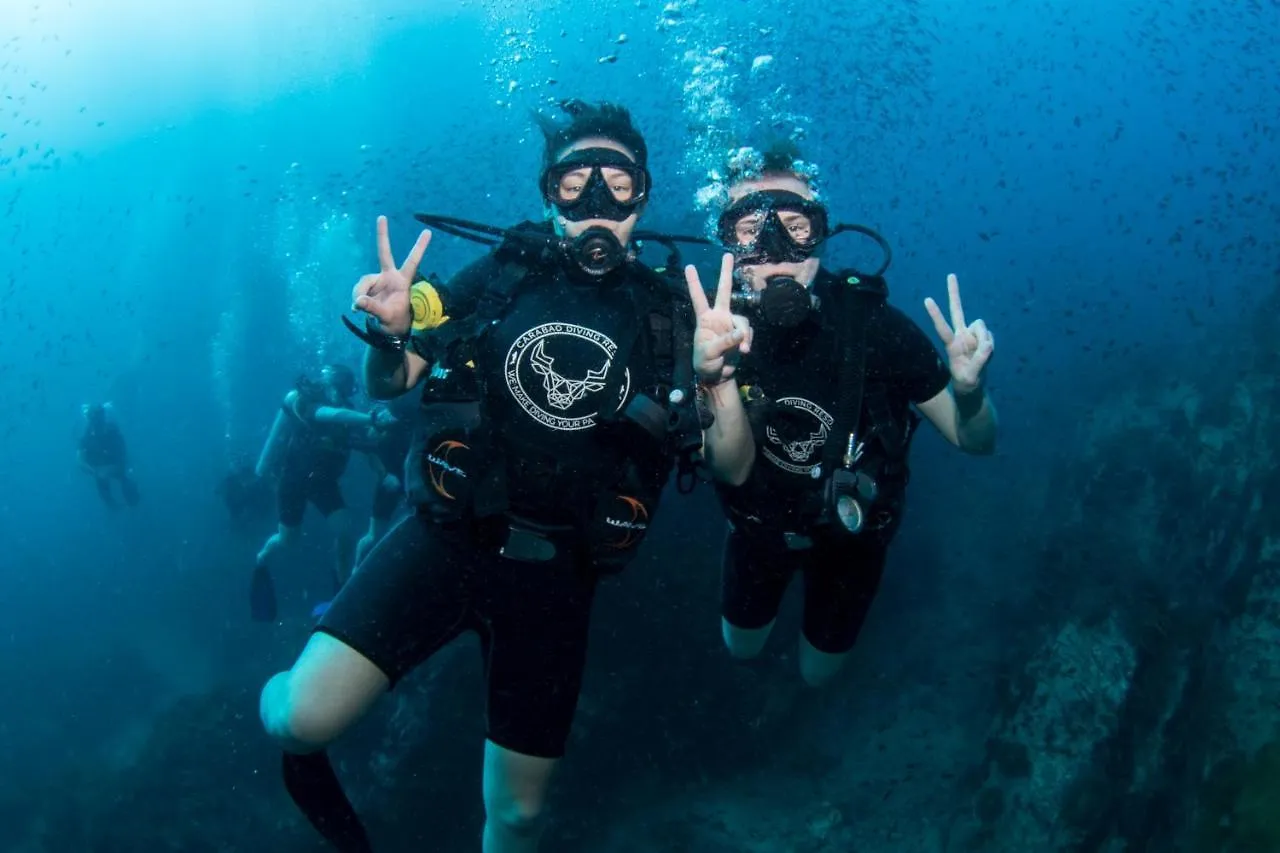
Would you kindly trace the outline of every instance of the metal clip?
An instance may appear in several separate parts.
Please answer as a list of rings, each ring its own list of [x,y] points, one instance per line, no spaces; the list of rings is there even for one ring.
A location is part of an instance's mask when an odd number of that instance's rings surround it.
[[[855,433],[850,433],[847,439],[845,452],[842,461],[845,468],[850,469],[860,460],[865,450],[865,442],[857,441]]]

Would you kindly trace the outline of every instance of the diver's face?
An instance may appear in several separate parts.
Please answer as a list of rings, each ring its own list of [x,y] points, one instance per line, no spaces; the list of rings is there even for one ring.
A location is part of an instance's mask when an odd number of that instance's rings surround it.
[[[629,243],[644,204],[640,204],[625,220],[593,219],[571,221],[558,214],[553,207],[548,206],[548,215],[552,218],[557,235],[573,239],[592,227],[601,227],[611,231],[624,247]],[[605,137],[588,137],[574,142],[556,155],[556,162],[562,162],[576,152],[588,149],[606,149],[619,152],[632,162],[636,162],[635,154],[624,145]],[[610,193],[620,202],[628,201],[636,190],[632,176],[624,170],[602,166],[601,174]],[[585,189],[591,174],[591,168],[582,168],[564,173],[556,189],[559,195],[566,201],[575,201]]]
[[[735,276],[755,290],[763,290],[768,278],[775,276],[789,276],[807,288],[811,286],[820,268],[820,261],[815,255],[801,263],[735,264]],[[784,191],[798,195],[809,201],[815,200],[813,191],[805,181],[792,175],[774,175],[741,182],[729,187],[729,201],[731,205],[752,193],[768,191]],[[806,230],[810,226],[801,213],[781,209],[778,216],[784,228],[797,240],[809,239]],[[737,240],[745,245],[754,241],[764,223],[762,214],[745,217],[735,227]]]

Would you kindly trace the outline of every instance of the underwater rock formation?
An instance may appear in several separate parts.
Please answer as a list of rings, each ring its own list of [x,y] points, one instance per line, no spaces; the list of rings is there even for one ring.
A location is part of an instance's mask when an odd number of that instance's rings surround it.
[[[948,850],[1036,851],[1155,850],[1199,853],[1280,849],[1280,562],[1280,476],[1275,468],[1280,391],[1272,365],[1255,360],[1280,330],[1261,328],[1252,348],[1225,348],[1200,377],[1126,393],[1096,411],[1083,456],[1065,474],[1045,517],[1065,519],[1040,565],[1042,633],[1036,650],[1012,676],[1002,712],[993,724],[978,789],[970,793],[952,828]]]

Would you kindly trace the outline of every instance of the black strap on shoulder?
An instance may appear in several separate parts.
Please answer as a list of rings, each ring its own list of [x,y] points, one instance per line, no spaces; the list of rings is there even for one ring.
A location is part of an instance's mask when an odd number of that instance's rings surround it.
[[[494,250],[493,257],[498,263],[498,271],[486,281],[477,303],[476,318],[483,324],[488,324],[500,319],[510,306],[518,290],[534,271],[548,266],[554,258],[548,256],[549,249],[546,244],[510,237]],[[546,228],[533,223],[525,222],[511,230],[537,232]]]
[[[666,279],[661,274],[642,267],[645,293],[643,309],[645,314],[646,330],[654,371],[664,386],[661,390],[664,396],[673,387],[679,384],[679,370],[680,366],[678,333],[683,329],[676,321],[676,300],[672,298],[671,289]]]
[[[865,407],[871,422],[863,440],[876,439],[890,460],[899,461],[906,455],[911,439],[920,419],[914,412],[908,410],[905,425],[899,423],[892,410],[886,386],[875,386],[866,394]]]
[[[696,484],[696,454],[701,448],[701,426],[697,413],[693,382],[692,357],[692,332],[694,324],[688,304],[680,298],[673,277],[636,264],[633,271],[636,280],[632,293],[637,315],[643,317],[643,327],[632,339],[633,343],[644,335],[655,383],[643,393],[634,394],[621,416],[638,425],[663,446],[664,453],[674,453],[677,464],[677,488],[682,493],[689,493]],[[606,394],[615,395],[621,392],[621,385],[606,390]]]
[[[628,363],[633,347],[642,340],[651,362],[655,385],[641,389],[629,400],[626,409],[618,415],[641,427],[657,440],[662,440],[667,430],[667,416],[665,405],[672,369],[672,322],[669,303],[650,271],[640,264],[632,264],[626,272],[628,279],[626,285],[634,316],[641,318],[641,323],[634,333],[621,339],[613,360]],[[609,383],[602,391],[603,399],[611,400],[621,397],[626,376],[625,371],[612,371]]]
[[[491,252],[495,270],[478,285],[475,308],[465,316],[453,318],[429,334],[425,351],[415,345],[415,349],[426,361],[443,363],[450,368],[473,357],[476,344],[485,331],[504,316],[524,283],[539,270],[547,267],[548,259],[535,241],[509,237]],[[540,227],[535,223],[520,223],[512,231],[531,231]]]
[[[844,291],[831,294],[837,314],[839,350],[838,382],[841,391],[835,407],[833,430],[823,449],[823,474],[827,475],[841,467],[848,468],[855,462],[861,451],[858,445],[858,435],[866,376],[865,364],[867,331],[874,307],[884,301],[887,294],[887,286],[883,278],[846,274],[834,286]]]
[[[487,280],[477,302],[475,317],[480,327],[498,320],[503,316],[513,300],[518,289],[530,274],[529,268],[514,262],[505,262],[500,265],[496,274]]]
[[[696,324],[691,305],[685,298],[673,298],[671,302],[671,372],[662,374],[671,376],[673,395],[668,395],[671,405],[670,422],[677,468],[676,475],[677,492],[688,495],[696,487],[703,442],[703,423],[699,412],[693,367],[693,334]],[[666,280],[669,287],[676,287],[675,276],[669,276]]]

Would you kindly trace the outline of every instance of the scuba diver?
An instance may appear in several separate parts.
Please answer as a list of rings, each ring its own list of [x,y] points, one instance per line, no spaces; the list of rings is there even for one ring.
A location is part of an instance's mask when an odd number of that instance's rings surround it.
[[[714,303],[709,303],[693,266],[685,269],[697,321],[694,348],[701,400],[715,418],[705,435],[705,458],[730,524],[722,572],[722,629],[724,641],[733,657],[746,660],[760,654],[774,624],[785,589],[795,572],[804,577],[804,609],[798,661],[804,682],[817,687],[833,677],[854,644],[878,588],[889,548],[902,516],[908,475],[907,455],[920,412],[950,443],[971,454],[994,453],[997,413],[983,389],[983,374],[995,347],[983,320],[966,323],[956,276],[949,276],[950,324],[931,298],[924,304],[947,351],[945,364],[924,332],[902,312],[888,304],[884,273],[890,261],[889,247],[879,235],[863,226],[829,225],[827,209],[817,198],[813,167],[799,160],[796,150],[778,146],[764,154],[745,148],[733,154],[720,189],[716,237],[726,250]],[[873,237],[885,252],[885,261],[874,273],[824,270],[817,256],[828,238],[847,230]]]
[[[342,364],[324,365],[319,382],[302,377],[295,388],[284,397],[255,470],[259,478],[276,481],[279,524],[257,555],[250,588],[251,617],[256,621],[275,621],[277,613],[277,602],[270,564],[280,551],[298,540],[308,502],[325,517],[335,540],[335,591],[352,569],[356,542],[353,528],[339,484],[348,464],[356,430],[389,426],[391,419],[387,412],[360,412],[352,404],[358,387],[354,371]]]
[[[370,843],[323,750],[401,679],[466,630],[478,633],[485,662],[487,718],[483,781],[485,853],[519,853],[537,848],[549,780],[566,747],[586,661],[589,618],[599,577],[623,569],[643,540],[675,461],[701,441],[693,400],[690,317],[680,281],[662,277],[635,259],[633,230],[651,192],[645,143],[625,108],[565,101],[565,120],[537,116],[546,141],[540,187],[548,221],[504,230],[470,224],[471,231],[504,237],[495,250],[461,270],[444,288],[414,279],[432,232],[425,229],[398,269],[390,247],[385,216],[377,220],[380,273],[363,276],[353,292],[354,308],[369,315],[363,329],[347,324],[369,344],[364,374],[370,396],[389,399],[423,386],[416,459],[429,501],[390,531],[335,599],[293,667],[265,684],[260,707],[264,728],[282,746],[284,785],[311,823],[340,851],[368,851]],[[457,235],[461,220],[422,215],[418,219]]]
[[[106,506],[113,508],[117,506],[111,486],[113,480],[118,482],[121,496],[127,505],[136,506],[139,501],[139,493],[129,465],[126,443],[118,426],[108,417],[112,410],[110,402],[99,404],[83,404],[82,411],[85,421],[84,432],[79,440],[78,461],[81,467],[94,478],[98,493]]]
[[[393,518],[405,499],[405,464],[414,464],[408,460],[414,436],[416,404],[409,395],[389,401],[377,401],[370,411],[388,426],[381,428],[370,427],[365,436],[366,452],[374,471],[376,481],[374,491],[369,529],[356,545],[355,564],[359,565],[371,550],[390,529]]]

